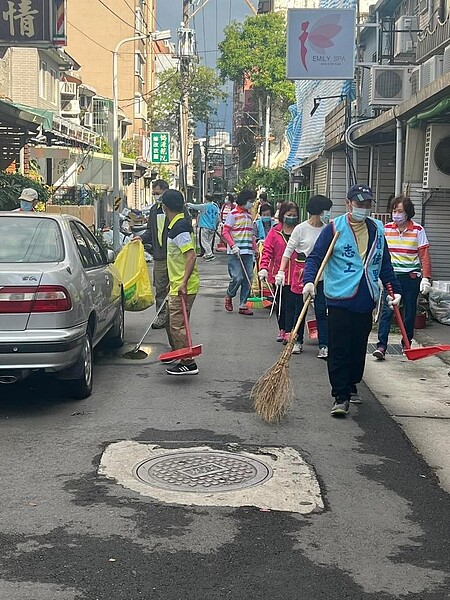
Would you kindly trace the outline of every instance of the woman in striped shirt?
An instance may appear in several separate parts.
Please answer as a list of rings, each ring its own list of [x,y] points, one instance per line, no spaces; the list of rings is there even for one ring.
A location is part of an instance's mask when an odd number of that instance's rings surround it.
[[[392,222],[385,224],[385,234],[394,271],[402,287],[402,297],[405,329],[410,343],[414,334],[414,325],[419,292],[424,295],[428,294],[431,287],[431,263],[429,253],[429,244],[424,228],[419,224],[412,220],[415,214],[414,206],[409,197],[399,196],[391,201],[390,209],[392,214]],[[387,346],[392,316],[392,311],[385,301],[379,325],[377,349],[372,353],[379,360],[384,360]]]

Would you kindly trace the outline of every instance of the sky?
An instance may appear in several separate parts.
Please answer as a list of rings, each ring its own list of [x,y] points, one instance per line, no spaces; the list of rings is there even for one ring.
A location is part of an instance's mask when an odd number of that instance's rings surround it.
[[[217,45],[223,38],[223,30],[232,20],[243,21],[247,15],[252,15],[251,11],[244,0],[209,0],[205,7],[197,14],[192,23],[192,27],[196,30],[198,51],[202,64],[215,68],[218,55]],[[172,41],[176,43],[176,33],[182,18],[182,0],[157,0],[156,18],[157,22],[157,28],[161,30],[172,29]],[[214,119],[219,129],[221,124],[226,130],[231,131],[232,104],[230,100],[218,107],[218,114]],[[251,0],[256,9],[258,3],[257,0]]]

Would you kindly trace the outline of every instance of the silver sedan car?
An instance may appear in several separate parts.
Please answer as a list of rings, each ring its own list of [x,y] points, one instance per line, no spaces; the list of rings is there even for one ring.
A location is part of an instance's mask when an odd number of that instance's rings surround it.
[[[93,380],[93,348],[103,340],[113,347],[121,347],[124,337],[124,306],[122,281],[112,262],[112,253],[105,254],[98,241],[81,221],[68,215],[22,212],[0,212],[0,384],[13,384],[37,370],[53,373],[62,380],[68,398],[83,399],[91,395]]]

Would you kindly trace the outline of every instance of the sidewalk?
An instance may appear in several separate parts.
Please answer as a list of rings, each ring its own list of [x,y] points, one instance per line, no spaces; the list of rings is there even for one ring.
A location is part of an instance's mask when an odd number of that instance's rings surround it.
[[[450,360],[450,353],[446,352],[416,361],[410,361],[400,354],[388,354],[385,361],[377,361],[368,353],[364,378],[364,382],[383,405],[394,421],[398,423],[417,450],[435,472],[441,486],[450,493],[450,374],[449,370]],[[450,344],[450,327],[435,322],[424,330],[415,330],[415,342],[423,346],[446,344]],[[400,344],[400,335],[391,335],[389,341],[393,346]],[[372,333],[368,343],[376,343],[377,339],[376,333]]]

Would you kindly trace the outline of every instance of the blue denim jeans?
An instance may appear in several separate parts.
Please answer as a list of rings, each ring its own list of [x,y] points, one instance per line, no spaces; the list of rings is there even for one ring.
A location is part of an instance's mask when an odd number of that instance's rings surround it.
[[[316,318],[318,334],[318,340],[319,348],[328,347],[328,333],[327,310],[326,301],[324,291],[323,281],[320,281],[316,289],[316,295],[314,299],[314,309]]]
[[[232,254],[228,256],[228,271],[231,279],[227,291],[227,296],[234,298],[236,295],[239,288],[240,288],[240,307],[245,307],[248,298],[250,294],[250,287],[242,267],[239,257]],[[253,270],[254,258],[253,254],[241,254],[240,259],[241,259],[249,280],[252,282],[253,276]]]
[[[410,342],[414,335],[414,325],[421,278],[417,277],[412,278],[407,274],[396,275],[402,287],[402,294],[403,316],[407,336]],[[383,292],[383,307],[378,330],[378,340],[377,347],[382,347],[386,350],[388,343],[388,339],[393,312],[389,307],[386,299],[387,293]]]

